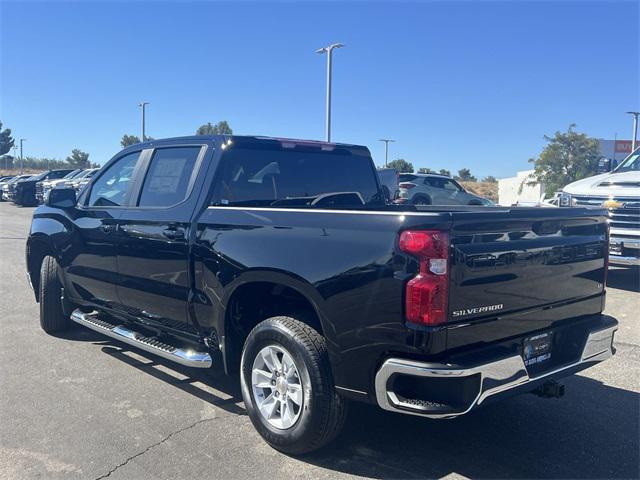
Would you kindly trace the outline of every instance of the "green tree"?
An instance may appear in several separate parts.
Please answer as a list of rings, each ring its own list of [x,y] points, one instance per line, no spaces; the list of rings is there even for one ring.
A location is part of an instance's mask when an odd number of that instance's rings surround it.
[[[477,181],[477,178],[471,174],[470,170],[467,168],[463,168],[458,171],[458,175],[454,178],[457,180],[462,181],[468,181],[473,182]]]
[[[497,183],[497,179],[493,176],[487,176],[483,178],[482,181],[488,183]]]
[[[413,164],[401,158],[388,162],[388,167],[396,169],[400,173],[414,173],[414,169]]]
[[[222,120],[224,121],[220,121],[214,125],[209,122],[200,126],[196,131],[196,135],[232,135],[233,131],[226,120]]]
[[[14,140],[11,134],[11,129],[5,128],[3,131],[2,127],[2,123],[0,120],[0,156],[5,154],[9,152],[14,145]]]
[[[124,134],[120,143],[123,149],[131,145],[135,144],[140,143],[140,139],[138,136],[132,135]]]
[[[534,163],[534,172],[531,179],[527,184],[531,185],[540,184],[544,185],[546,194],[551,195],[555,192],[560,190],[569,183],[594,175],[597,171],[598,161],[600,157],[599,144],[597,140],[575,130],[576,124],[571,124],[566,132],[557,131],[553,136],[543,136],[548,143],[538,157],[529,159],[529,162]]]
[[[89,154],[78,149],[73,149],[71,155],[66,158],[66,162],[68,163],[70,167],[77,168],[88,168],[91,166],[91,162],[89,162]]]
[[[449,170],[445,169],[440,169],[438,173],[442,175],[451,176],[451,172]]]
[[[436,173],[435,171],[430,168],[426,167],[422,167],[418,169],[417,173],[422,174]]]

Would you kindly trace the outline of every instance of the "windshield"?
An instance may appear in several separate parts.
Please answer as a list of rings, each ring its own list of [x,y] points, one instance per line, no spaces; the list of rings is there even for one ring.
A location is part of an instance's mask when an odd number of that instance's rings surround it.
[[[21,175],[12,179],[10,183],[16,183],[19,181],[27,179],[33,178],[32,176],[28,175]]]
[[[615,169],[614,173],[619,173],[631,171],[640,171],[640,149],[637,149],[628,157]]]
[[[79,175],[84,171],[80,169],[79,169],[69,172],[69,173],[62,178],[65,179],[70,179],[75,177]]]

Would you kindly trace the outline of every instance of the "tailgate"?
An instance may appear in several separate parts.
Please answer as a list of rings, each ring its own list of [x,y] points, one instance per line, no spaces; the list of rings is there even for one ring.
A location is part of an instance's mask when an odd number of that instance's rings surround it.
[[[536,309],[601,294],[605,275],[605,256],[607,252],[607,234],[606,211],[598,209],[572,208],[518,208],[506,210],[489,208],[482,211],[452,213],[451,242],[453,246],[451,261],[451,278],[449,302],[449,318],[455,322],[493,318],[511,313]]]

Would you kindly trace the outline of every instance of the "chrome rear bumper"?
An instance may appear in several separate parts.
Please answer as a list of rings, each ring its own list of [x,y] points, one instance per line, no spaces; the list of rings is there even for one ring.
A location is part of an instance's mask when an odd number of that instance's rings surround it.
[[[575,362],[536,376],[530,376],[521,356],[517,355],[469,368],[456,368],[445,365],[437,365],[396,358],[387,359],[378,371],[375,378],[375,388],[377,402],[381,408],[396,412],[423,416],[431,418],[452,418],[463,415],[480,405],[490,397],[555,375],[587,364],[600,362],[609,358],[614,354],[613,341],[614,334],[617,329],[617,324],[600,330],[592,331],[588,337],[579,360]],[[471,376],[479,376],[477,395],[469,404],[455,411],[434,411],[433,407],[420,405],[420,402],[407,401],[400,398],[389,384],[390,378],[396,374],[420,377],[447,379],[464,379]]]
[[[640,266],[640,257],[632,256],[625,256],[609,255],[609,265],[621,265]]]

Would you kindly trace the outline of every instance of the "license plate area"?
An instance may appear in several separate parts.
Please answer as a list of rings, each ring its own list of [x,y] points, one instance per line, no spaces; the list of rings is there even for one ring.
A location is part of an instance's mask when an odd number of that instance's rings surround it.
[[[609,247],[609,251],[610,255],[618,255],[618,256],[622,255],[622,251],[624,247],[624,246],[623,242],[610,242]]]
[[[552,333],[544,333],[523,339],[523,351],[522,355],[525,366],[530,366],[537,365],[550,359],[551,357],[552,345],[553,341]]]

